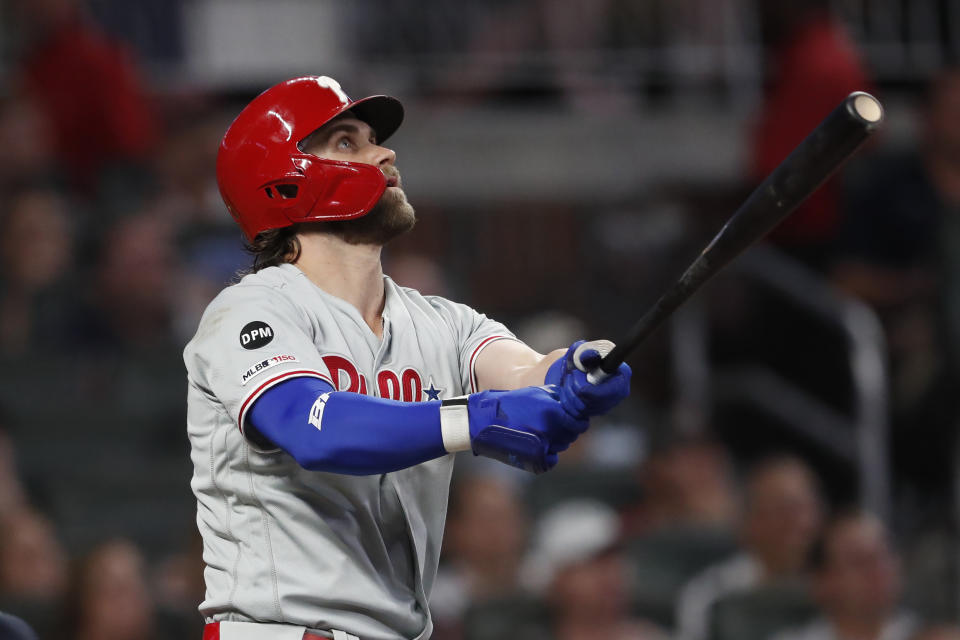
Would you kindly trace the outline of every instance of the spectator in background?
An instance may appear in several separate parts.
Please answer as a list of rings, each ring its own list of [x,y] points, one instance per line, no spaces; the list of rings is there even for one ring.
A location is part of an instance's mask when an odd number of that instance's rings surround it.
[[[822,508],[817,481],[809,467],[799,459],[788,457],[773,457],[759,463],[746,478],[744,513],[741,528],[742,551],[721,563],[708,568],[694,578],[684,587],[677,604],[676,618],[679,638],[683,640],[706,640],[709,636],[711,607],[726,595],[780,582],[793,580],[803,575],[809,551],[820,531]]]
[[[621,527],[617,514],[610,507],[595,501],[577,500],[559,504],[546,513],[539,521],[534,545],[524,572],[534,587],[543,593],[550,611],[551,638],[558,640],[579,640],[583,638],[602,638],[612,640],[660,640],[666,637],[657,627],[643,620],[632,617],[630,611],[628,566],[620,549]]]
[[[717,443],[699,439],[673,441],[653,452],[643,463],[639,470],[639,481],[643,501],[624,512],[623,518],[626,536],[633,537],[662,528],[688,527],[707,528],[722,530],[733,527],[738,514],[737,500],[729,458],[725,450]]]
[[[960,627],[953,625],[948,625],[944,624],[925,627],[913,635],[909,640],[960,640]]]
[[[20,95],[12,95],[6,98],[0,98],[0,194],[15,190],[16,185],[39,181],[50,184],[59,183],[59,172],[56,161],[52,127],[45,114],[32,100]]]
[[[173,225],[157,212],[144,212],[119,223],[108,232],[102,245],[94,280],[94,287],[88,307],[83,339],[86,347],[121,353],[162,353],[174,342],[172,334],[175,296],[178,282],[177,258],[173,242]]]
[[[73,235],[66,203],[57,191],[41,187],[22,189],[11,196],[5,214],[0,220],[0,335],[0,356],[15,356],[31,353],[48,353],[64,346],[71,332],[70,325],[76,307],[71,304],[69,276],[73,274]]]
[[[67,582],[67,555],[56,536],[53,526],[47,518],[32,508],[24,506],[5,515],[0,522],[0,610],[10,612],[25,619],[44,636],[60,604]]]
[[[855,90],[869,90],[870,85],[864,65],[853,41],[838,18],[831,14],[829,0],[778,0],[759,2],[761,22],[768,51],[769,85],[752,136],[750,170],[753,179],[758,182],[771,172],[846,95]],[[772,240],[814,268],[825,268],[839,225],[839,183],[836,178],[829,181],[772,233]]]
[[[560,343],[570,343],[584,338],[590,331],[586,324],[578,318],[566,312],[558,310],[546,310],[525,318],[518,324],[516,332],[518,337],[532,348],[540,352],[547,352],[551,349],[550,345]]]
[[[184,99],[177,115],[168,120],[164,137],[153,158],[152,167],[160,209],[181,225],[202,231],[207,227],[219,228],[220,232],[227,231],[234,241],[236,236],[234,223],[224,205],[217,186],[215,169],[217,153],[223,133],[231,119],[210,100],[199,97],[192,101]]]
[[[885,328],[891,363],[894,427],[892,452],[896,469],[925,497],[942,495],[952,480],[950,475],[957,408],[954,390],[960,370],[960,158],[960,68],[944,69],[930,84],[922,113],[918,148],[868,159],[851,177],[846,214],[832,280],[840,289],[867,302],[876,310]]]
[[[156,598],[159,624],[168,638],[202,638],[204,621],[197,608],[205,597],[203,549],[202,540],[198,530],[190,523],[191,527],[187,543],[184,548],[162,560],[156,569],[153,581]]]
[[[466,64],[457,65],[441,82],[440,90],[459,98],[508,98],[516,102],[525,99],[555,99],[579,111],[606,114],[622,113],[632,106],[632,101],[601,54],[612,46],[612,31],[616,4],[615,0],[528,0],[521,2],[491,2],[475,4],[475,19],[469,22],[472,28],[463,40],[466,45]],[[523,58],[532,51],[546,54],[535,77],[525,72]],[[457,15],[453,24],[463,21],[462,15]]]
[[[413,288],[425,295],[451,297],[452,289],[449,283],[443,266],[433,259],[425,255],[409,252],[411,253],[391,254],[387,256],[388,265],[392,279],[401,286]]]
[[[823,615],[801,629],[785,631],[775,636],[775,640],[909,640],[918,627],[918,621],[913,615],[898,609],[901,592],[899,560],[891,546],[887,532],[879,520],[867,513],[850,513],[836,518],[827,525],[811,556],[814,595]]]
[[[59,637],[81,640],[149,640],[158,636],[154,624],[154,606],[145,580],[143,559],[138,549],[130,541],[119,539],[103,543],[96,547],[78,563],[72,575]]]
[[[5,517],[26,505],[26,492],[18,473],[14,444],[8,432],[5,417],[0,412],[0,522]]]
[[[218,293],[249,265],[249,255],[237,241],[237,229],[219,194],[215,176],[216,156],[222,134],[230,121],[208,101],[199,100],[200,104],[182,105],[175,122],[168,122],[166,135],[153,165],[156,183],[155,197],[148,207],[153,215],[169,221],[173,226],[180,263],[183,267],[178,277],[176,297],[176,313],[173,323],[177,341],[184,344],[192,337],[204,309]],[[129,202],[134,204],[137,194],[133,193]]]
[[[526,541],[527,516],[513,486],[493,476],[473,475],[457,481],[452,491],[443,550],[446,561],[439,571],[431,600],[431,607],[439,637],[458,637],[462,630],[460,626],[462,617],[469,606],[520,594],[519,572]]]
[[[139,75],[127,52],[117,43],[111,41],[86,18],[79,0],[15,0],[15,13],[24,42],[19,69],[14,72],[15,83],[21,84],[24,92],[42,111],[51,125],[54,141],[61,164],[73,185],[91,194],[103,169],[128,162],[145,160],[158,138],[158,125],[152,113],[152,106],[143,92]]]
[[[13,616],[4,613],[0,613],[0,638],[7,640],[37,640],[37,636],[25,621]]]

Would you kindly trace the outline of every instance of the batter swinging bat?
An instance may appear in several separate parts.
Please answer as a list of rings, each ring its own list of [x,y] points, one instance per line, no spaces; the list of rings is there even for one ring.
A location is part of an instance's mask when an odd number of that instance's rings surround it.
[[[587,379],[597,382],[616,370],[630,352],[648,336],[704,283],[754,242],[765,235],[819,187],[880,125],[883,119],[883,108],[878,100],[865,92],[854,92],[847,97],[753,192],[682,275],[631,328],[628,332],[603,359],[598,370],[591,372]]]

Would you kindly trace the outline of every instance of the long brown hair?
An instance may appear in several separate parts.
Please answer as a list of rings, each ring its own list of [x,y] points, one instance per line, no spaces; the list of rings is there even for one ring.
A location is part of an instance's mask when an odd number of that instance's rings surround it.
[[[299,258],[302,249],[297,233],[297,225],[293,225],[276,229],[272,229],[259,233],[252,242],[247,243],[244,248],[253,255],[253,263],[250,271],[255,273],[268,267],[275,266],[285,263],[295,262]]]

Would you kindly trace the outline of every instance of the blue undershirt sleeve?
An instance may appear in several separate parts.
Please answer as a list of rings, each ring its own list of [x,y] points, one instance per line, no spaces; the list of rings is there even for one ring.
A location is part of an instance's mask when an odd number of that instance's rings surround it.
[[[245,429],[248,437],[264,439],[293,456],[302,467],[312,470],[354,475],[374,475],[403,469],[447,454],[441,434],[439,402],[402,402],[377,398],[354,393],[336,391],[328,382],[312,377],[297,377],[281,383],[263,393],[250,410]]]

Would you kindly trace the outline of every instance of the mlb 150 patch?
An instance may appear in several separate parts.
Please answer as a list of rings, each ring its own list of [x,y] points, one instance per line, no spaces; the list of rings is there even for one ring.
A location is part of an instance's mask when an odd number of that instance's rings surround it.
[[[298,362],[297,357],[290,355],[278,355],[258,361],[251,366],[241,375],[241,384],[244,385],[251,379],[266,370],[279,364],[287,362]]]
[[[256,349],[267,345],[273,340],[274,334],[272,329],[267,323],[260,321],[253,321],[244,326],[241,331],[239,339],[242,347],[249,350]]]

